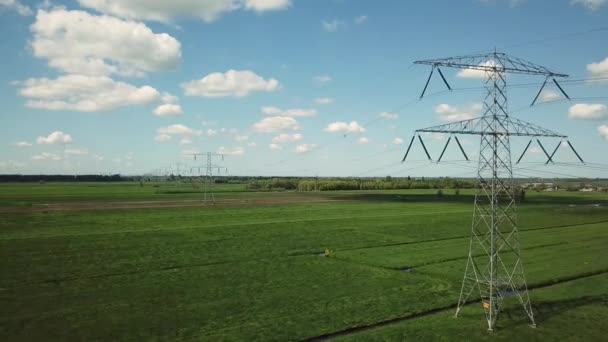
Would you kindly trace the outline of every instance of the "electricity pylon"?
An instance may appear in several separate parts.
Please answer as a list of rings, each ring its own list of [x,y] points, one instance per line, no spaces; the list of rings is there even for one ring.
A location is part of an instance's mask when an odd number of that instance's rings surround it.
[[[215,197],[213,192],[212,187],[214,183],[213,176],[213,170],[217,169],[219,175],[223,169],[227,174],[227,168],[219,165],[213,164],[213,157],[220,157],[223,162],[225,155],[211,152],[207,152],[205,153],[193,153],[194,160],[197,160],[197,156],[206,156],[206,163],[205,167],[206,171],[205,173],[204,196],[204,201],[206,202],[210,200],[213,203],[215,203]],[[201,167],[197,167],[200,175]]]
[[[431,65],[432,69],[420,98],[424,96],[434,71],[437,70],[447,88],[452,89],[441,71],[440,67],[474,70],[484,75],[486,94],[483,103],[483,115],[477,118],[416,130],[402,161],[405,161],[417,135],[428,159],[432,161],[420,134],[426,132],[450,134],[437,162],[441,160],[453,136],[465,158],[469,160],[456,135],[465,134],[481,136],[478,165],[478,186],[476,191],[468,257],[456,312],[456,317],[475,289],[479,291],[489,330],[493,330],[500,311],[503,298],[512,296],[517,297],[532,325],[536,325],[525,278],[519,238],[516,211],[516,198],[511,157],[510,136],[528,136],[537,141],[548,159],[547,163],[551,162],[561,143],[567,136],[509,116],[508,111],[506,73],[542,76],[546,79],[531,105],[535,103],[547,83],[550,79],[565,97],[570,99],[555,79],[569,76],[552,71],[542,66],[502,53],[494,51],[490,53],[428,60],[418,60],[415,64]],[[559,143],[551,155],[540,142],[539,137],[560,138]],[[531,139],[518,161],[519,162],[532,143]],[[568,141],[568,144],[579,160],[583,161]]]

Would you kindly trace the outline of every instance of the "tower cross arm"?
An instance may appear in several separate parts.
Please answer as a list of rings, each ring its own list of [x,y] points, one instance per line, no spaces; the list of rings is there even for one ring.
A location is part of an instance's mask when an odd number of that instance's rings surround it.
[[[498,72],[522,74],[546,76],[551,78],[560,77],[568,77],[567,74],[555,72],[545,67],[529,61],[503,53],[495,52],[490,53],[462,56],[414,61],[415,64],[419,64],[430,65],[436,67],[440,66],[444,67],[475,70],[489,72]]]
[[[515,136],[548,137],[563,138],[567,138],[567,136],[519,119],[508,117],[503,117],[496,121],[499,123],[493,129],[491,123],[492,117],[485,116],[472,119],[453,122],[441,125],[434,126],[416,130],[416,133],[435,133],[458,134],[481,135],[495,134]]]

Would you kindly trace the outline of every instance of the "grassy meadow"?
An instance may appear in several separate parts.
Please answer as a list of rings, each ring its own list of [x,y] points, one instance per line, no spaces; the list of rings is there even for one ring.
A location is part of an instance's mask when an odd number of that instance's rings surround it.
[[[509,300],[493,334],[487,333],[480,304],[469,304],[459,319],[452,318],[467,257],[472,210],[472,191],[462,191],[458,197],[449,189],[438,199],[433,190],[310,192],[249,192],[240,184],[216,187],[218,204],[214,206],[67,210],[43,210],[47,205],[77,203],[191,201],[201,200],[202,195],[188,184],[140,185],[136,183],[48,183],[44,184],[0,184],[0,338],[5,341],[72,340],[124,340],[273,341],[319,339],[354,340],[514,340],[602,340],[608,333],[608,202],[607,193],[551,192],[529,192],[525,203],[518,206],[526,274],[538,325],[536,329],[529,327],[518,305]],[[241,205],[223,205],[239,198],[251,201]]]

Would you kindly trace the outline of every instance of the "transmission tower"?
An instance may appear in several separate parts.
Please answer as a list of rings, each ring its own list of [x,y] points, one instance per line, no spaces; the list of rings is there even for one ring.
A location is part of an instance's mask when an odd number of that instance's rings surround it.
[[[213,174],[213,170],[216,169],[219,175],[223,169],[226,173],[228,172],[226,167],[214,164],[213,163],[213,157],[219,157],[224,162],[224,155],[210,152],[204,153],[195,153],[191,154],[194,158],[194,160],[197,160],[197,157],[206,156],[205,172],[204,193],[204,202],[210,201],[215,204],[215,197],[212,188],[214,183]],[[197,167],[199,175],[202,167]],[[191,171],[194,169],[192,167]]]
[[[518,233],[518,223],[516,213],[516,194],[511,157],[510,138],[518,136],[532,137],[517,162],[521,160],[532,142],[536,140],[548,158],[546,163],[553,162],[553,158],[564,139],[581,162],[581,158],[564,135],[512,117],[508,115],[506,74],[521,74],[544,77],[545,81],[538,92],[531,105],[535,103],[548,81],[553,82],[564,96],[570,99],[556,80],[569,75],[552,71],[542,66],[502,53],[494,51],[490,53],[426,60],[418,60],[413,63],[431,65],[431,71],[420,98],[424,96],[434,71],[438,72],[444,84],[452,91],[440,67],[476,70],[485,76],[484,87],[486,91],[481,117],[417,130],[412,138],[402,161],[405,161],[417,136],[428,159],[432,160],[420,134],[425,132],[444,133],[450,135],[437,161],[441,160],[453,136],[465,159],[469,160],[456,135],[464,134],[481,136],[477,171],[479,184],[476,190],[469,251],[456,312],[456,317],[473,292],[478,289],[489,331],[494,329],[504,297],[517,297],[532,325],[536,325],[525,278]],[[550,155],[540,141],[540,137],[561,139]]]

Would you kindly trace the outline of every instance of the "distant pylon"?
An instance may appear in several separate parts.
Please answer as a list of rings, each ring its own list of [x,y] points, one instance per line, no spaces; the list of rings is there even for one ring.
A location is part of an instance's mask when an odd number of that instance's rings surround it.
[[[210,201],[215,204],[215,198],[212,187],[214,183],[213,174],[213,170],[216,169],[219,175],[223,169],[227,174],[227,168],[223,166],[213,164],[213,157],[220,157],[223,162],[225,156],[222,154],[210,152],[205,153],[192,153],[194,160],[197,160],[197,156],[206,156],[205,174],[204,191],[204,195],[203,199],[205,202]],[[200,167],[198,167],[199,175],[200,173]]]
[[[518,224],[516,214],[516,197],[511,159],[510,136],[529,136],[535,138],[548,158],[547,163],[553,162],[553,157],[566,136],[508,116],[506,74],[511,73],[544,76],[545,81],[531,105],[533,105],[548,80],[552,80],[566,98],[570,99],[555,79],[569,76],[554,72],[542,66],[503,53],[493,52],[492,53],[418,61],[413,63],[431,65],[432,69],[420,98],[424,96],[435,68],[448,89],[452,90],[439,67],[447,67],[474,70],[484,75],[486,92],[482,117],[416,130],[403,159],[405,161],[417,135],[428,159],[432,160],[421,137],[420,132],[445,133],[450,135],[437,162],[441,160],[453,135],[466,160],[469,159],[455,134],[480,135],[480,148],[478,164],[478,175],[479,185],[476,191],[468,257],[456,312],[456,317],[475,289],[479,291],[489,331],[494,329],[502,304],[503,298],[512,296],[518,299],[533,326],[536,325],[525,278],[518,234]],[[549,155],[540,141],[539,137],[561,138],[553,153]],[[569,146],[581,162],[583,161],[568,141]],[[522,158],[530,145],[530,141],[518,161]]]

